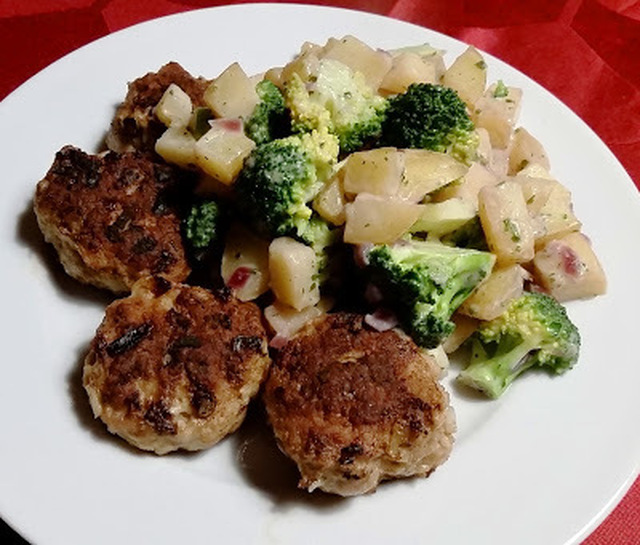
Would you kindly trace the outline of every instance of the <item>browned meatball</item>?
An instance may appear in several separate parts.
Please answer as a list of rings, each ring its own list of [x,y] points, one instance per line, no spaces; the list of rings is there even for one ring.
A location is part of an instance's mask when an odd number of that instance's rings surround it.
[[[93,340],[84,364],[83,381],[95,416],[101,418],[111,432],[118,435],[139,448],[162,454],[178,449],[197,450],[210,447],[238,428],[245,416],[250,399],[256,394],[270,364],[267,348],[267,339],[258,307],[252,303],[242,303],[227,293],[213,293],[200,287],[169,283],[160,277],[148,277],[136,283],[130,296],[110,304]]]
[[[404,334],[395,330],[380,332],[368,328],[358,314],[335,313],[309,324],[276,355],[265,386],[264,399],[268,416],[280,448],[297,463],[301,476],[299,486],[311,491],[318,488],[331,493],[347,496],[370,492],[384,479],[412,476],[426,476],[448,458],[453,442],[455,419],[446,393],[437,381],[439,372],[435,363]]]
[[[80,281],[116,292],[127,292],[138,278],[150,274],[163,276],[172,281],[183,281],[190,273],[180,231],[180,220],[166,198],[177,184],[186,182],[176,170],[171,167],[155,163],[138,153],[91,155],[71,146],[66,146],[56,154],[55,160],[45,178],[38,183],[34,201],[34,209],[41,229],[47,241],[53,244],[67,273]]]
[[[135,80],[128,85],[128,92],[122,104],[118,107],[105,142],[109,148],[116,151],[125,151],[140,150],[152,152],[156,142],[166,128],[156,117],[153,110],[170,84],[174,83],[189,95],[195,107],[203,106],[202,96],[210,81],[201,77],[195,78],[176,62],[171,62],[161,67],[158,72],[151,72]]]

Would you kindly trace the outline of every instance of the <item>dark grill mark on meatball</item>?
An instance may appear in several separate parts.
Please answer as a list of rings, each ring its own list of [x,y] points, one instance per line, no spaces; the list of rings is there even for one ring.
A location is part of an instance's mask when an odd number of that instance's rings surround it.
[[[347,446],[341,449],[340,454],[339,463],[342,465],[350,465],[354,463],[356,456],[363,454],[363,449],[361,445],[357,443],[352,443]]]
[[[262,350],[262,339],[256,336],[252,336],[238,335],[232,339],[231,348],[233,352],[239,352],[243,350],[251,350],[259,352],[263,351]]]
[[[172,264],[176,262],[176,258],[172,254],[166,250],[162,250],[152,269],[152,274],[159,274],[166,271]]]
[[[51,171],[52,174],[66,179],[67,185],[70,186],[76,183],[81,183],[88,187],[95,187],[100,179],[100,161],[92,156],[88,155],[76,148],[68,146],[57,152]]]
[[[160,297],[171,289],[171,283],[163,277],[154,277],[153,279],[152,292],[155,297]]]
[[[202,384],[198,383],[194,384],[191,399],[191,403],[199,418],[205,418],[211,415],[216,408],[217,402],[214,392]]]
[[[137,255],[145,254],[151,252],[157,245],[157,240],[150,236],[144,236],[135,242],[132,248],[133,253]]]
[[[113,223],[107,226],[105,230],[105,235],[107,239],[111,242],[116,243],[122,242],[123,238],[123,233],[128,229],[132,219],[131,215],[127,212],[123,211],[116,219]]]
[[[176,434],[176,428],[175,424],[172,420],[171,414],[161,399],[151,404],[144,414],[144,418],[154,429],[159,434]]]
[[[134,327],[128,330],[121,336],[107,345],[106,348],[106,352],[111,358],[122,354],[138,345],[140,341],[149,335],[153,327],[151,323],[143,323],[142,325]]]

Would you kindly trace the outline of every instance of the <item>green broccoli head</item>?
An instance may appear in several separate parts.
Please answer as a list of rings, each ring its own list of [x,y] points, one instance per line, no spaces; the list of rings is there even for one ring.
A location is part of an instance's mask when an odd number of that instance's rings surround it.
[[[310,236],[307,232],[312,211],[308,204],[317,194],[337,159],[338,149],[337,139],[325,131],[315,131],[300,135],[295,135],[265,143],[256,147],[247,159],[235,185],[235,189],[240,208],[245,212],[258,230],[269,236],[291,236],[304,241]]]
[[[285,105],[284,98],[280,90],[275,84],[268,80],[262,80],[256,86],[256,91],[260,100],[250,117],[245,121],[245,134],[257,144],[262,144],[278,138],[285,137],[290,130],[290,122],[288,113]]]
[[[458,379],[461,383],[481,391],[491,398],[498,398],[517,377],[532,367],[540,367],[557,374],[561,374],[571,368],[577,362],[581,341],[578,329],[570,320],[564,307],[551,296],[541,293],[528,292],[518,298],[513,300],[502,315],[481,325],[472,338],[472,356],[470,365],[460,373]]]
[[[188,252],[196,261],[200,261],[211,252],[221,238],[222,225],[224,221],[222,210],[217,201],[210,199],[197,200],[192,204],[183,222],[183,232]]]
[[[383,144],[400,148],[417,148],[450,153],[459,160],[468,163],[474,159],[479,142],[478,136],[465,104],[454,90],[444,86],[425,83],[411,84],[406,92],[390,98],[382,128],[381,140]]]
[[[450,319],[455,311],[492,269],[495,259],[492,254],[470,249],[450,247],[436,242],[412,240],[392,245],[376,245],[368,254],[368,266],[372,280],[380,289],[395,309],[401,324],[417,344],[426,348],[435,348],[455,329]]]
[[[382,123],[387,104],[387,100],[373,91],[367,84],[364,75],[333,59],[321,59],[314,74],[305,78],[295,72],[284,86],[285,102],[291,113],[294,130],[303,132],[315,129],[326,129],[338,137],[341,154],[347,154],[362,148],[369,142],[376,140],[381,135]]]

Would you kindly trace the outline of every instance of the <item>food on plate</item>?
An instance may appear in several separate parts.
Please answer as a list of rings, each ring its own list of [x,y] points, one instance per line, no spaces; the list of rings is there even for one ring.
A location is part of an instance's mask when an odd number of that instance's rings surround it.
[[[454,441],[455,417],[447,394],[438,381],[440,370],[432,359],[404,334],[397,330],[376,331],[367,326],[362,315],[337,312],[312,321],[277,353],[264,389],[264,400],[269,420],[281,449],[296,462],[301,474],[299,486],[310,490],[319,489],[344,496],[351,496],[373,491],[381,481],[396,478],[428,475],[448,458]]]
[[[530,368],[539,367],[556,374],[563,374],[577,362],[581,340],[578,330],[568,317],[565,308],[554,298],[544,293],[527,292],[512,300],[504,312],[494,319],[483,322],[472,336],[472,350],[471,361],[467,368],[462,371],[458,378],[460,382],[483,392],[492,398],[498,398],[514,380]]]
[[[130,296],[110,304],[92,342],[84,363],[83,380],[94,414],[104,422],[110,431],[139,448],[162,454],[179,449],[195,451],[210,447],[237,429],[244,419],[249,402],[256,394],[270,364],[266,334],[258,307],[252,303],[239,302],[227,292],[212,292],[201,287],[172,283],[161,277],[146,277],[136,283]]]
[[[186,258],[180,228],[180,220],[171,197],[177,185],[189,186],[184,174],[169,165],[153,162],[138,152],[124,153],[109,152],[93,156],[71,146],[66,146],[56,154],[54,162],[43,180],[38,183],[34,201],[34,208],[39,225],[47,241],[53,244],[67,273],[82,282],[119,293],[128,292],[136,280],[146,275],[161,275],[169,280],[179,282],[186,279],[190,271]]]
[[[36,192],[35,208],[44,236],[54,244],[68,273],[82,281],[132,295],[110,304],[84,365],[84,382],[94,411],[112,431],[140,448],[161,453],[210,447],[241,424],[248,404],[265,380],[263,402],[280,448],[299,465],[301,487],[348,496],[373,491],[381,480],[428,474],[449,457],[456,425],[448,394],[438,381],[448,372],[450,355],[459,360],[469,346],[473,355],[457,381],[496,399],[531,366],[562,373],[579,361],[580,336],[562,303],[606,293],[606,276],[574,210],[570,191],[552,174],[552,164],[541,142],[518,122],[523,92],[500,80],[492,81],[482,54],[471,46],[447,66],[443,52],[425,44],[385,51],[348,36],[321,44],[304,43],[292,60],[250,75],[235,61],[215,76],[195,77],[174,61],[133,81],[109,128],[106,143],[112,151],[92,156],[70,146],[63,148]]]
[[[164,130],[164,125],[157,115],[156,107],[171,84],[177,86],[195,105],[201,105],[204,91],[210,82],[203,78],[195,78],[176,62],[169,62],[156,72],[151,72],[134,80],[128,84],[128,91],[124,100],[119,106],[113,119],[106,137],[106,143],[109,149],[120,152],[136,150],[153,152],[157,140]],[[182,96],[173,100],[178,101]]]

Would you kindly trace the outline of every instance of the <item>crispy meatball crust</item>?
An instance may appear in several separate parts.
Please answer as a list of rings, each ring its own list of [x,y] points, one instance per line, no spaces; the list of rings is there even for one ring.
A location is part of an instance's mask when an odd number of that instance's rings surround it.
[[[116,301],[109,306],[92,342],[83,366],[83,381],[95,416],[103,420],[109,430],[139,448],[162,454],[178,449],[195,451],[209,447],[237,429],[245,417],[249,401],[257,393],[270,365],[266,334],[258,307],[252,303],[242,303],[226,292],[213,293],[200,287],[171,283],[159,277],[149,277],[136,282],[131,296]]]
[[[34,208],[39,225],[47,241],[53,244],[67,273],[80,281],[119,293],[128,292],[136,280],[145,275],[161,275],[172,281],[180,282],[186,279],[190,272],[181,238],[179,217],[171,205],[169,197],[179,183],[188,183],[181,173],[171,167],[156,163],[139,153],[123,153],[109,152],[103,155],[91,155],[71,146],[66,146],[57,153],[53,164],[44,179],[38,183],[34,200]]]
[[[170,62],[163,66],[156,72],[151,72],[129,83],[126,97],[117,110],[106,138],[107,148],[120,152],[137,150],[153,152],[155,143],[166,128],[155,116],[154,109],[169,85],[173,83],[181,87],[190,97],[195,108],[204,105],[202,99],[204,92],[211,81],[204,78],[195,78],[177,62]]]
[[[281,450],[296,462],[301,474],[300,487],[311,491],[318,488],[344,497],[373,491],[380,481],[392,478],[428,475],[448,458],[453,442],[455,419],[447,394],[438,382],[438,367],[407,335],[395,330],[381,332],[368,329],[360,315],[336,312],[309,324],[275,356],[263,395],[268,417]]]

